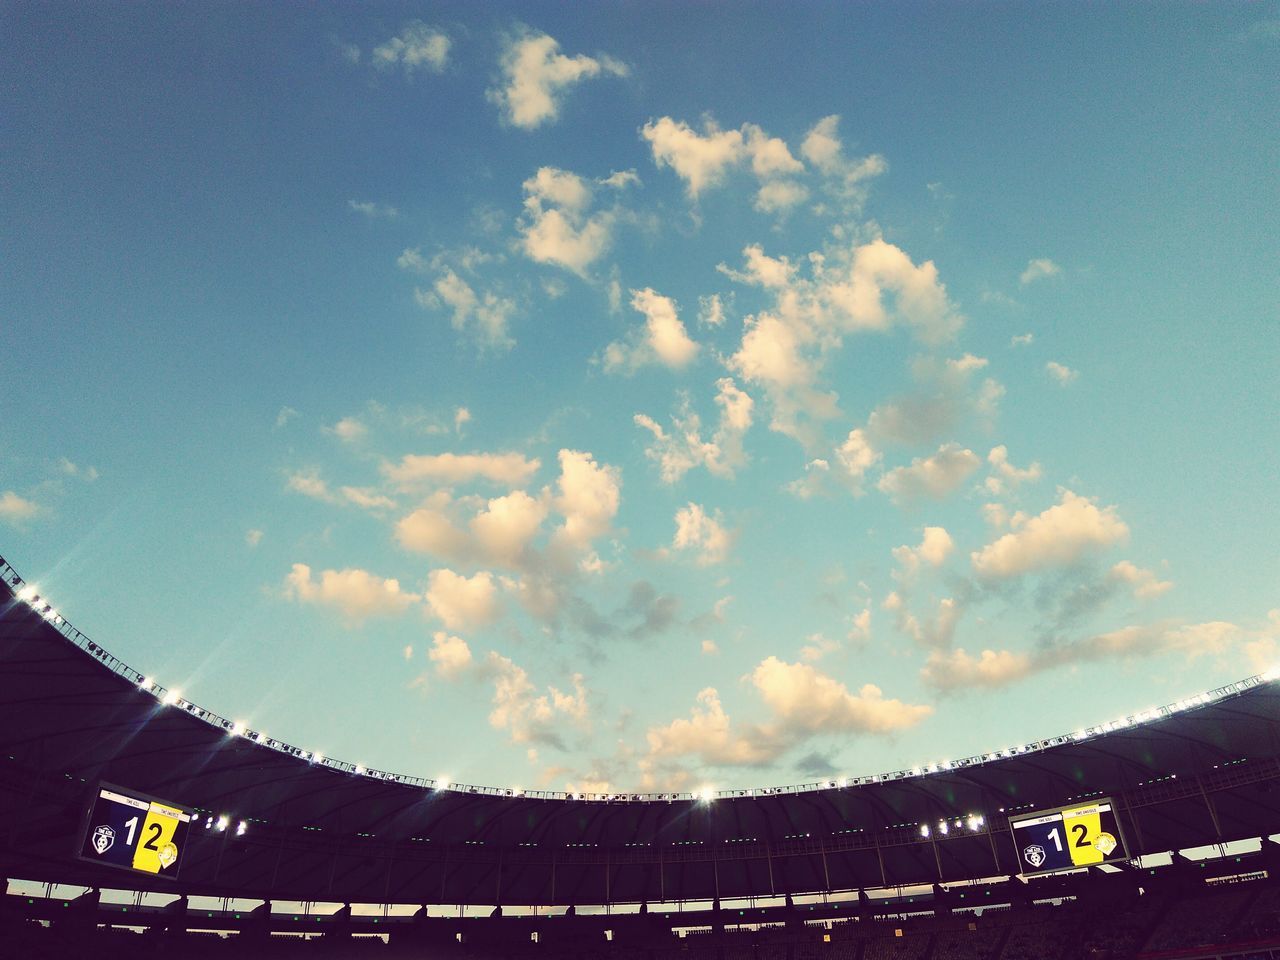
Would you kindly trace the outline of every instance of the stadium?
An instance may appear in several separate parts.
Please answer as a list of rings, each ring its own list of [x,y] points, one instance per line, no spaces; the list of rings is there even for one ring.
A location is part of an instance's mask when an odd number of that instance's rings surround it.
[[[0,1],[0,960],[359,960],[1280,960],[1280,387],[1275,224],[1280,223],[1280,0],[1134,3],[792,0],[366,0],[359,2]]]
[[[1152,711],[1054,738],[937,765],[841,781],[700,795],[522,793],[370,770],[259,735],[164,689],[73,627],[1,560],[0,631],[5,876],[4,938],[23,956],[436,956],[880,958],[1265,957],[1280,955],[1280,846],[1268,835],[1280,818],[1280,691],[1272,677],[1255,677]],[[102,797],[175,816],[173,860],[150,865],[103,854],[142,845],[141,834],[101,841]],[[1062,824],[1100,848],[1083,861],[1040,862],[1019,831],[1057,812],[1101,813],[1094,826]],[[1122,838],[1114,851],[1098,841],[1100,834]]]

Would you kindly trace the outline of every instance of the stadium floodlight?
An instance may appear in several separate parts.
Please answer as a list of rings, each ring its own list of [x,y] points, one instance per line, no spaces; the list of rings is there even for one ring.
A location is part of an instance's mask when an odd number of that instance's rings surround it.
[[[181,699],[181,695],[180,691],[173,689],[166,691],[162,703],[166,705],[174,705]]]
[[[971,814],[967,817],[966,823],[971,832],[975,832],[981,828],[984,824],[984,818],[979,815]]]
[[[243,836],[247,829],[247,825],[246,821],[240,820],[235,832],[235,836]]]
[[[920,829],[920,837],[928,839],[932,833],[928,824],[921,824]]]
[[[696,795],[699,802],[706,804],[713,802],[715,798],[715,794],[713,788],[709,786],[703,786]]]
[[[312,763],[323,763],[325,759],[325,755],[321,752],[314,752],[312,755]]]
[[[219,816],[216,822],[216,829],[220,832],[225,832],[230,822],[230,819],[226,814]]]
[[[149,689],[152,685],[152,679],[144,675],[138,683],[138,687],[141,689]]]
[[[17,598],[29,604],[38,598],[38,588],[33,584],[25,584],[16,594]]]
[[[359,776],[365,774],[366,770],[364,766],[360,764],[356,764],[355,769],[355,774]]]
[[[949,827],[947,821],[944,820],[939,822],[939,832],[943,835],[947,835],[949,832]]]
[[[229,732],[231,736],[240,736],[244,734],[246,725],[241,722],[237,721],[232,724]]]
[[[452,784],[448,777],[439,777],[436,782],[436,788],[439,790],[448,790]]]

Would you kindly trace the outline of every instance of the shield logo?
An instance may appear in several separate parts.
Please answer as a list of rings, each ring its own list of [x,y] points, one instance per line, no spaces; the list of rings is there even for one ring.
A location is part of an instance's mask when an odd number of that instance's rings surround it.
[[[169,868],[177,859],[178,853],[176,845],[170,841],[160,848],[157,856],[161,868]]]
[[[93,845],[98,855],[103,855],[113,845],[115,837],[115,832],[109,825],[101,825],[95,828],[92,839]]]
[[[1037,844],[1027,846],[1023,851],[1023,856],[1027,863],[1034,868],[1040,867],[1046,860],[1046,853],[1043,847]]]

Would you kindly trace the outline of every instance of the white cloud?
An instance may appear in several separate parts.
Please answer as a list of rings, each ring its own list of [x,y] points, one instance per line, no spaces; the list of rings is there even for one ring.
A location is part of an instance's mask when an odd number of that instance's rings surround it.
[[[804,165],[792,155],[784,140],[776,137],[771,137],[756,124],[744,124],[742,130],[745,140],[746,155],[750,157],[753,171],[757,177],[763,180],[774,176],[803,173]]]
[[[558,118],[564,93],[571,87],[585,80],[601,76],[625,76],[629,73],[627,66],[608,56],[596,58],[580,54],[570,57],[560,53],[559,43],[547,34],[528,34],[509,41],[500,59],[504,86],[488,91],[489,99],[499,106],[508,122],[523,129],[531,130]]]
[[[278,412],[275,421],[275,427],[279,429],[285,426],[291,420],[299,416],[299,412],[295,409],[289,406],[283,406]]]
[[[7,490],[0,494],[0,520],[16,523],[28,520],[36,516],[42,511],[42,507],[34,500],[20,496],[12,490]]]
[[[586,182],[576,174],[550,167],[541,167],[535,176],[523,182],[525,214],[518,223],[524,252],[532,261],[559,266],[585,278],[588,267],[602,256],[611,243],[611,231],[616,215],[606,211],[587,216],[594,196]]]
[[[931,457],[913,459],[911,465],[898,467],[885,473],[878,482],[878,489],[900,505],[912,504],[923,499],[943,500],[960,487],[969,476],[979,468],[980,460],[973,452],[954,443],[942,445]]]
[[[510,488],[523,487],[541,466],[541,461],[513,453],[500,453],[405,455],[399,464],[383,463],[382,471],[391,482],[402,488],[409,489],[425,485],[449,486],[481,480]]]
[[[472,420],[472,415],[467,407],[458,407],[455,411],[453,420],[455,433],[462,435],[464,426]]]
[[[385,69],[400,65],[407,74],[422,68],[438,74],[446,68],[451,43],[450,38],[443,32],[420,21],[411,21],[405,25],[400,34],[372,49],[372,62],[378,68]]]
[[[807,642],[801,649],[800,654],[802,659],[807,662],[812,663],[819,661],[829,653],[839,649],[839,644],[820,633],[815,633],[806,638]]]
[[[689,197],[696,200],[703,189],[721,184],[727,170],[741,161],[745,154],[742,132],[735,130],[722,131],[710,118],[704,121],[703,134],[699,134],[682,121],[678,122],[664,116],[658,120],[646,123],[640,133],[650,143],[655,164],[660,168],[669,166],[685,182]]]
[[[1088,662],[1175,653],[1192,661],[1203,656],[1223,656],[1232,646],[1241,645],[1248,656],[1259,637],[1265,637],[1265,632],[1247,631],[1232,623],[1219,620],[1195,624],[1160,623],[1130,626],[1040,648],[1032,653],[985,649],[979,657],[971,657],[962,648],[951,652],[938,651],[931,655],[921,673],[921,679],[930,686],[943,692],[964,689],[990,689],[1007,685],[1035,673]]]
[[[698,319],[700,323],[706,326],[717,327],[722,326],[725,320],[724,306],[719,293],[699,298],[699,312]]]
[[[584,727],[588,721],[588,694],[581,674],[572,674],[573,691],[568,693],[549,685],[546,692],[539,694],[525,670],[510,659],[491,651],[484,666],[494,683],[493,706],[488,720],[495,729],[505,730],[513,744],[539,743],[564,749],[562,730],[567,722]]]
[[[366,201],[348,200],[348,208],[370,219],[396,219],[400,215],[398,209],[393,206]]]
[[[846,158],[838,132],[839,115],[830,115],[819,121],[807,134],[801,146],[801,155],[828,177],[828,189],[835,195],[856,208],[865,200],[866,182],[882,174],[888,169],[886,158],[876,153],[857,159]]]
[[[286,478],[286,483],[289,490],[311,498],[327,502],[335,502],[336,498],[329,489],[327,483],[321,478],[317,469],[309,468],[289,474]]]
[[[757,192],[754,204],[755,209],[764,213],[780,213],[791,209],[807,200],[810,195],[808,189],[801,184],[790,180],[773,180],[762,185]]]
[[[428,656],[440,676],[448,680],[454,680],[465,674],[472,665],[472,653],[465,640],[442,631],[434,632],[432,646],[428,651]]]
[[[864,684],[857,693],[850,692],[846,686],[808,664],[788,663],[771,656],[760,663],[751,676],[752,682],[779,724],[788,729],[808,733],[867,733],[888,734],[914,726],[933,712],[931,706],[908,704],[895,699],[885,699],[880,688],[872,684]]]
[[[697,355],[698,345],[690,339],[684,325],[678,316],[675,304],[670,298],[660,295],[650,288],[632,291],[631,307],[647,318],[643,331],[636,331],[628,340],[611,343],[605,350],[603,360],[606,371],[631,371],[650,363],[659,363],[671,369],[682,369]]]
[[[512,566],[520,565],[530,544],[539,531],[548,511],[546,500],[533,498],[523,491],[514,491],[507,495],[489,500],[484,508],[470,522],[470,527],[481,554],[491,562]]]
[[[690,502],[675,514],[676,532],[671,546],[678,551],[697,550],[697,564],[704,566],[716,565],[725,561],[734,537],[722,524],[719,512],[710,517],[701,505]]]
[[[443,622],[448,629],[465,629],[483,626],[493,622],[498,617],[499,611],[496,583],[491,573],[484,570],[471,577],[466,577],[446,568],[430,571],[425,599],[432,613]]]
[[[1028,332],[1023,334],[1011,336],[1010,347],[1029,346],[1034,342],[1034,333]]]
[[[350,416],[341,419],[331,427],[326,429],[341,440],[348,443],[353,443],[364,439],[368,432],[368,426],[356,417]]]
[[[1130,531],[1113,506],[1100,509],[1091,500],[1062,489],[1060,502],[1026,521],[1016,530],[971,554],[973,569],[979,576],[989,579],[1006,579],[1052,567],[1068,566],[1086,556],[1127,540]]]
[[[448,308],[451,315],[451,326],[457,331],[468,334],[482,347],[497,350],[508,350],[515,344],[508,331],[509,323],[516,310],[515,301],[490,291],[479,293],[467,282],[451,269],[446,268],[437,278],[429,291],[415,289],[415,300],[426,309]]]
[[[835,452],[837,462],[841,468],[843,478],[847,483],[854,496],[863,496],[863,482],[867,471],[881,461],[883,455],[873,447],[866,434],[862,429],[853,429]]]
[[[394,579],[383,579],[361,569],[325,570],[321,572],[319,581],[313,580],[311,568],[307,564],[295,563],[285,581],[285,596],[298,602],[333,607],[341,611],[349,621],[358,622],[372,616],[399,614],[420,600],[419,596],[401,590],[399,582]]]
[[[1065,386],[1078,378],[1078,371],[1068,367],[1056,361],[1048,361],[1045,367],[1047,374],[1061,385]]]
[[[861,642],[869,639],[871,634],[871,609],[867,607],[849,618],[849,629],[847,635],[848,639]]]
[[[892,554],[905,576],[912,576],[922,564],[933,567],[939,567],[950,555],[954,549],[954,542],[946,529],[938,526],[925,526],[923,532],[923,538],[919,546],[913,548],[905,544],[893,549]]]
[[[949,652],[937,650],[931,653],[921,673],[922,680],[931,687],[940,691],[959,689],[990,689],[1004,686],[1027,676],[1037,668],[1029,654],[984,649],[978,657],[971,656],[962,647]]]
[[[1033,482],[1039,480],[1042,474],[1042,468],[1038,462],[1034,462],[1025,468],[1018,468],[1009,462],[1007,446],[999,445],[990,451],[987,459],[992,469],[985,482],[986,490],[995,495],[1002,494],[1007,489],[1016,488],[1026,482]]]
[[[946,649],[951,645],[955,630],[964,611],[964,607],[953,598],[944,598],[938,601],[936,613],[923,621],[907,608],[905,598],[896,591],[888,595],[883,604],[884,608],[894,614],[896,628],[919,645],[935,649]]]
[[[700,758],[703,763],[715,766],[744,766],[761,765],[774,759],[781,751],[778,746],[762,736],[758,728],[748,727],[744,730],[734,730],[715,688],[707,687],[700,691],[688,718],[676,718],[666,725],[650,727],[646,735],[650,756],[658,758],[692,756]]]
[[[1037,280],[1057,275],[1061,272],[1061,268],[1051,260],[1046,258],[1037,258],[1029,261],[1019,278],[1021,285],[1025,286]]]
[[[717,429],[708,440],[703,438],[701,418],[689,408],[687,398],[682,402],[680,410],[672,417],[673,429],[669,432],[646,414],[636,414],[633,419],[636,425],[652,433],[653,440],[646,448],[646,456],[659,465],[662,480],[669,484],[677,482],[687,471],[701,465],[714,475],[730,478],[746,461],[742,440],[753,421],[754,401],[729,378],[721,378],[716,382],[717,394],[715,401],[720,410]]]
[[[245,537],[246,545],[251,548],[258,547],[264,536],[264,532],[260,529],[251,529],[246,532]]]
[[[1166,593],[1174,584],[1170,581],[1159,581],[1153,571],[1138,567],[1128,560],[1118,562],[1112,568],[1109,575],[1113,581],[1124,583],[1130,586],[1135,597],[1142,599],[1151,599]]]
[[[619,508],[621,477],[618,468],[597,463],[590,453],[564,449],[559,452],[561,475],[557,482],[559,493],[554,500],[554,506],[564,518],[564,522],[555,535],[559,541],[580,549],[588,547],[592,541],[608,532]]]

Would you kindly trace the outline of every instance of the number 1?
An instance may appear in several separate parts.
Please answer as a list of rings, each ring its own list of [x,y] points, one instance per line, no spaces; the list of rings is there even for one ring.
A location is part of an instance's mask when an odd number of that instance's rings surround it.
[[[1058,852],[1062,852],[1063,849],[1059,832],[1057,827],[1049,832],[1048,837],[1052,839]]]
[[[125,825],[128,829],[128,836],[126,842],[126,846],[133,846],[134,835],[138,822],[138,817],[136,816],[125,822]]]

